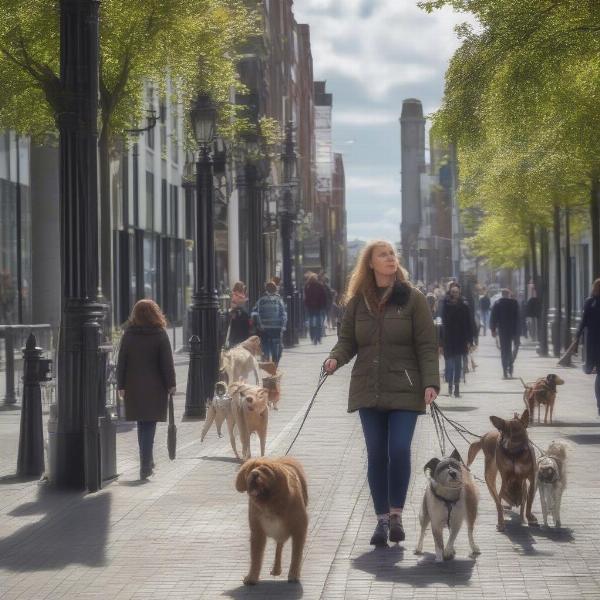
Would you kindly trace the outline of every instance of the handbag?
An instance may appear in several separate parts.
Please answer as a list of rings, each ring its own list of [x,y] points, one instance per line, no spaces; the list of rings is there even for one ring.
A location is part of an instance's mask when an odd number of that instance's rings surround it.
[[[177,433],[177,428],[175,424],[174,415],[173,398],[173,394],[169,394],[168,409],[168,422],[167,442],[168,452],[170,460],[174,460],[176,457]]]

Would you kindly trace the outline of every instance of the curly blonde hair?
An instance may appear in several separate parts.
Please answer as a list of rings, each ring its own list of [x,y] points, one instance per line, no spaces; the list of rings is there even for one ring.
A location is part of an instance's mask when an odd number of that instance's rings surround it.
[[[374,272],[370,265],[373,252],[376,248],[384,246],[393,250],[397,260],[396,282],[408,282],[408,273],[401,265],[399,259],[396,254],[394,247],[390,242],[383,240],[375,240],[370,242],[364,247],[360,253],[356,264],[349,278],[343,301],[346,305],[354,296],[361,295],[364,297],[368,309],[373,313],[377,312],[387,301],[392,291],[393,285],[388,289],[381,298],[377,295],[377,285]]]

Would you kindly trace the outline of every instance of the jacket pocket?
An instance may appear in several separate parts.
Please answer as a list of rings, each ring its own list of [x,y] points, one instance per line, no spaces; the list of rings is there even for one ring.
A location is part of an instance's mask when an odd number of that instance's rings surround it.
[[[421,379],[419,370],[414,368],[406,368],[402,365],[392,365],[383,376],[383,385],[384,391],[395,392],[415,392],[420,393],[421,389]]]

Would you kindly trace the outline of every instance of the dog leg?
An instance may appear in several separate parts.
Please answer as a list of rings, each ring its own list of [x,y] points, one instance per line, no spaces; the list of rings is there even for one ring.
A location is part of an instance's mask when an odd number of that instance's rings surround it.
[[[456,538],[460,530],[462,524],[461,517],[459,516],[451,519],[449,531],[449,537],[443,552],[443,560],[452,560],[455,556],[456,552],[454,546]]]
[[[563,489],[557,489],[555,494],[553,510],[553,515],[554,523],[556,528],[560,528],[561,526],[560,510],[561,506],[562,495]]]
[[[283,544],[282,542],[277,542],[274,563],[273,567],[271,571],[271,575],[276,576],[281,575],[282,569],[281,564]]]
[[[233,415],[228,413],[226,416],[226,420],[229,434],[230,443],[235,455],[238,460],[241,460],[237,450],[234,429],[235,423]]]
[[[538,526],[537,518],[533,515],[532,510],[532,506],[536,490],[536,477],[534,472],[528,479],[529,483],[529,488],[527,496],[527,501],[526,514],[529,526],[534,527]]]
[[[213,406],[209,406],[207,410],[207,414],[205,422],[201,434],[201,443],[204,439],[213,422],[215,418],[215,410]]]
[[[474,539],[474,529],[478,508],[478,494],[475,487],[468,486],[465,488],[466,500],[466,517],[468,533],[468,538],[472,554],[472,556],[480,555],[480,550]]]
[[[544,526],[548,528],[548,509],[546,495],[546,488],[545,484],[540,484],[539,489],[540,502],[542,511]]]
[[[250,571],[243,581],[244,585],[254,585],[258,582],[260,575],[266,542],[266,536],[260,525],[256,524],[251,529],[251,562]]]
[[[503,510],[496,486],[497,484],[497,467],[495,457],[486,457],[484,471],[486,484],[491,495],[496,505],[498,518],[497,527],[497,531],[501,532],[505,530],[505,524]]]
[[[549,404],[550,414],[550,423],[552,426],[553,422],[553,414],[554,404],[554,400]]]
[[[288,574],[288,583],[299,583],[300,578],[301,564],[306,535],[306,527],[301,531],[292,536],[292,553],[290,567]]]
[[[435,525],[432,521],[432,530],[434,541],[436,558],[436,562],[443,562],[444,558],[443,528],[439,525]]]
[[[545,411],[544,424],[547,424],[548,415],[549,411],[549,406],[548,401],[545,405]]]
[[[427,507],[426,499],[424,497],[421,511],[419,517],[421,528],[420,536],[416,547],[414,553],[418,555],[422,554],[423,544],[426,531],[428,525],[430,520],[429,513]]]

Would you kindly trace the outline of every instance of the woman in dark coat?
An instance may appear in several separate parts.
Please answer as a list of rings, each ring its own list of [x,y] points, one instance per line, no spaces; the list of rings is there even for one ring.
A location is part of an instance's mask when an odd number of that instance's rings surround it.
[[[251,333],[251,318],[247,308],[248,299],[246,295],[246,285],[240,281],[233,286],[231,300],[231,306],[229,311],[229,315],[228,335],[226,341],[226,350],[241,343],[250,337]]]
[[[580,339],[585,329],[585,348],[586,352],[585,361],[585,370],[589,375],[596,367],[595,393],[599,416],[600,414],[600,279],[596,279],[593,283],[591,296],[584,302],[583,312],[577,335],[577,342]]]
[[[176,384],[173,357],[170,342],[165,329],[166,321],[159,306],[153,300],[143,299],[136,303],[121,341],[117,367],[117,384],[120,397],[124,398],[127,421],[137,421],[138,439],[140,455],[140,479],[147,479],[153,472],[153,445],[157,421],[166,421],[168,402],[168,395],[175,392]]]
[[[436,397],[439,390],[439,366],[435,332],[430,310],[423,294],[409,283],[391,243],[378,240],[365,246],[353,271],[345,297],[347,301],[338,342],[323,365],[329,375],[356,356],[350,383],[348,411],[358,411],[366,443],[368,462],[367,475],[378,521],[370,543],[377,546],[404,540],[402,513],[407,494],[411,470],[410,458],[412,438],[418,417]]]
[[[308,316],[309,322],[309,331],[311,340],[315,345],[321,343],[323,323],[323,316],[327,308],[327,296],[325,288],[319,280],[317,274],[311,274],[305,287],[304,292],[304,301]]]

